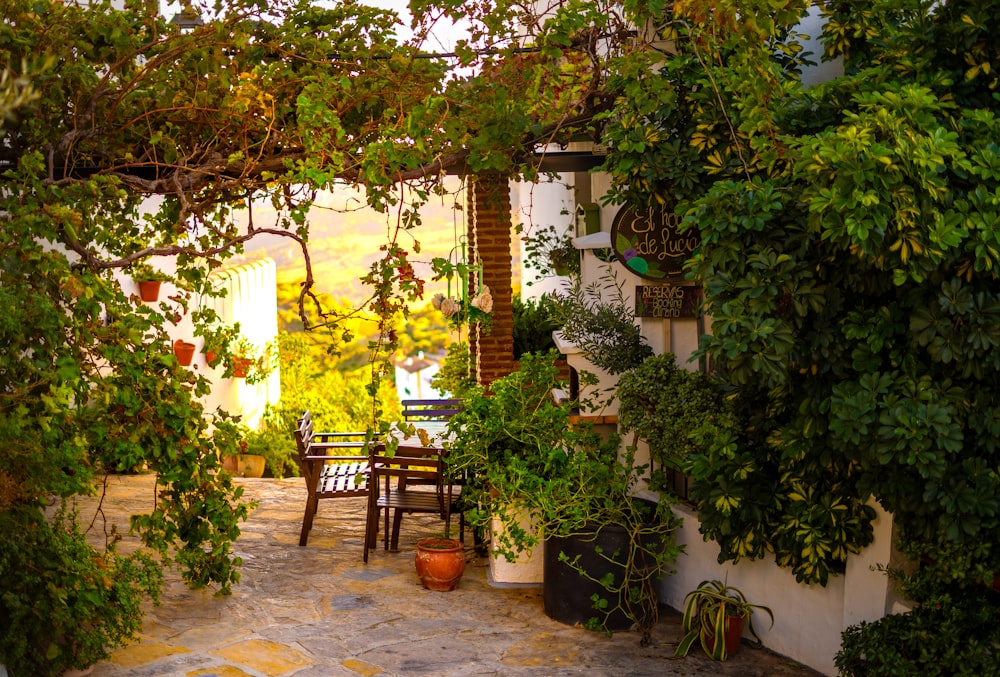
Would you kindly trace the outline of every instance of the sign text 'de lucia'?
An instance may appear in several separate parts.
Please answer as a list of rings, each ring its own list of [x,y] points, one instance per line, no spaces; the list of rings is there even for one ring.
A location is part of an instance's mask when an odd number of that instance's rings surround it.
[[[672,210],[662,206],[648,210],[638,211],[631,206],[627,205],[619,211],[614,220],[611,233],[612,245],[618,259],[633,272],[647,279],[656,280],[682,277],[684,263],[700,244],[699,234],[695,231],[678,232],[679,219]]]

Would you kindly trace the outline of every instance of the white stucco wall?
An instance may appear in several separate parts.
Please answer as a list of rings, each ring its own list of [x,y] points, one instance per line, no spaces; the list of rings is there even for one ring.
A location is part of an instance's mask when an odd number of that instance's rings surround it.
[[[257,347],[262,347],[270,341],[276,340],[278,332],[276,286],[276,265],[272,259],[267,258],[252,262],[225,268],[212,273],[213,285],[227,290],[226,297],[201,299],[201,303],[214,308],[223,322],[231,325],[239,322],[243,335]],[[212,390],[203,403],[209,413],[220,407],[230,414],[243,416],[242,422],[252,428],[257,426],[267,404],[279,402],[280,396],[280,368],[276,365],[270,376],[260,383],[248,384],[245,379],[236,378],[224,379],[222,366],[214,368],[208,366],[202,353],[203,339],[195,339],[198,351],[195,358],[195,366],[207,370],[206,374],[212,382]]]
[[[876,506],[875,543],[860,554],[850,558],[844,575],[831,577],[827,586],[798,584],[789,569],[778,567],[771,559],[718,564],[719,547],[713,542],[705,542],[698,530],[699,522],[691,507],[682,504],[673,509],[684,522],[678,532],[678,542],[685,545],[685,553],[678,559],[676,574],[663,578],[660,591],[661,601],[675,609],[682,609],[685,595],[703,581],[717,579],[741,590],[750,602],[768,606],[775,616],[773,628],[767,615],[759,611],[754,616],[755,627],[768,648],[828,675],[835,675],[834,658],[840,647],[841,633],[850,625],[884,616],[890,595],[890,583],[885,575],[874,568],[876,564],[888,564],[892,517]]]
[[[515,225],[520,224],[523,229],[522,239],[519,239],[521,268],[521,294],[524,299],[537,299],[544,294],[550,294],[566,287],[569,278],[545,273],[527,264],[524,236],[529,236],[540,229],[553,229],[560,234],[575,235],[575,223],[574,178],[572,174],[566,174],[559,181],[545,180],[538,183],[512,182],[512,215]]]

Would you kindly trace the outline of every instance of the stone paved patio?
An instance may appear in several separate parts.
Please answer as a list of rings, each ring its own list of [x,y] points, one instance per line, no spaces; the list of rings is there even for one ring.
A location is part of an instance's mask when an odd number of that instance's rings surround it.
[[[170,571],[160,607],[149,606],[140,642],[116,651],[110,661],[95,666],[92,677],[186,676],[251,677],[321,677],[387,675],[479,676],[683,676],[802,677],[819,674],[777,655],[745,646],[729,661],[720,665],[695,652],[680,661],[671,656],[680,634],[678,614],[665,609],[656,628],[652,646],[641,648],[636,633],[619,633],[611,637],[554,622],[544,615],[540,588],[499,589],[488,586],[485,562],[472,557],[459,589],[446,593],[423,590],[413,569],[414,542],[440,529],[440,522],[426,518],[405,517],[399,554],[374,550],[367,566],[362,561],[364,499],[323,500],[307,547],[297,546],[304,499],[303,480],[242,480],[248,498],[259,500],[235,548],[244,561],[242,580],[230,597],[215,597],[211,591],[191,591]],[[125,530],[129,513],[147,510],[153,500],[153,476],[112,477],[103,512]],[[123,545],[137,547],[131,537]],[[86,517],[87,501],[80,503]]]

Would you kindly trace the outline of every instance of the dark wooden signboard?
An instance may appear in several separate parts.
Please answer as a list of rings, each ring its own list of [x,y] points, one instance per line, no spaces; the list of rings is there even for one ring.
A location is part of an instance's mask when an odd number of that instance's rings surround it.
[[[697,317],[696,307],[701,298],[701,287],[664,284],[656,285],[636,285],[636,303],[635,316],[640,317],[674,319],[693,319]]]
[[[611,233],[612,248],[619,261],[633,272],[644,278],[657,281],[672,279],[682,280],[684,263],[700,245],[700,236],[696,230],[687,230],[683,234],[678,232],[679,218],[673,213],[672,204],[639,211],[630,205],[623,206],[616,215],[612,224]]]

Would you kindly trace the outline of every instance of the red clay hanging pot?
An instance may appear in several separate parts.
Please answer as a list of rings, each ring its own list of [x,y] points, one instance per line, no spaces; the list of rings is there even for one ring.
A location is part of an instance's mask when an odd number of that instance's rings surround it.
[[[249,358],[241,357],[233,357],[233,378],[245,378],[251,365],[251,361]]]
[[[173,349],[176,357],[181,366],[189,366],[191,365],[196,348],[195,344],[178,339],[173,345]]]
[[[146,302],[154,302],[158,300],[159,293],[162,282],[158,280],[151,280],[147,281],[142,281],[138,282],[141,299]]]

